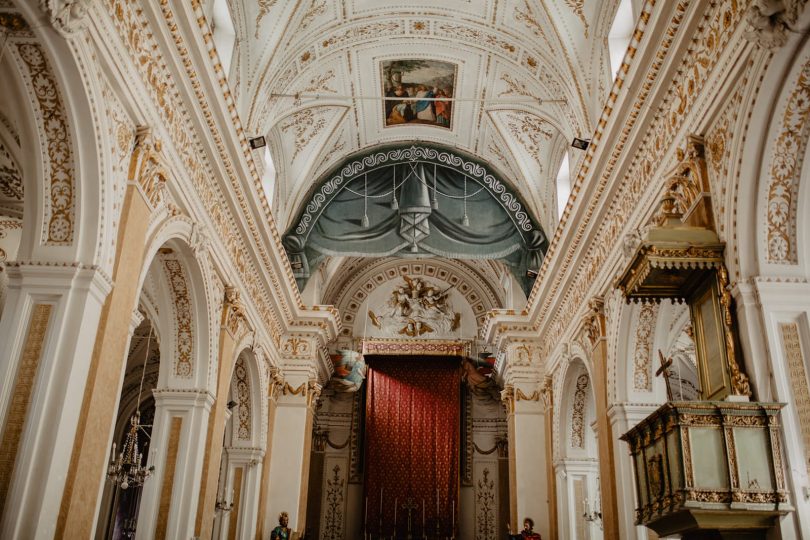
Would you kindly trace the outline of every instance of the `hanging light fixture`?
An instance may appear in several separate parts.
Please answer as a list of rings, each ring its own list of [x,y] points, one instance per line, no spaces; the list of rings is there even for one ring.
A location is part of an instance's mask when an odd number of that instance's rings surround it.
[[[392,210],[398,210],[399,208],[398,201],[396,195],[396,164],[393,167],[393,175],[392,196],[392,200],[390,206]]]
[[[465,175],[464,180],[464,197],[463,201],[464,207],[464,212],[462,220],[462,225],[466,227],[470,225],[469,218],[467,212],[467,178]]]
[[[363,216],[361,220],[361,228],[369,228],[369,220],[367,212],[368,189],[367,182],[367,172],[364,176],[364,195],[363,193],[364,201],[364,212]]]
[[[149,358],[150,346],[150,340],[152,332],[151,328],[147,337],[146,350],[135,413],[130,417],[130,427],[121,452],[116,457],[116,445],[114,441],[107,472],[108,479],[116,486],[126,491],[130,486],[136,487],[142,486],[154,471],[154,466],[146,467],[142,464],[143,454],[140,450],[138,443],[138,432],[146,427],[140,423],[141,415],[139,408],[145,374],[146,364]]]

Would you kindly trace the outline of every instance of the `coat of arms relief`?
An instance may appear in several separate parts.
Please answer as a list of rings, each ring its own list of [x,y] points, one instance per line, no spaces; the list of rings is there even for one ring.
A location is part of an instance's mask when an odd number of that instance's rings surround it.
[[[372,324],[387,334],[417,337],[430,333],[448,334],[459,329],[461,321],[461,314],[454,311],[451,301],[448,297],[450,288],[444,289],[424,279],[403,275],[404,284],[395,287],[385,305],[385,312],[377,313],[369,309],[368,316]]]

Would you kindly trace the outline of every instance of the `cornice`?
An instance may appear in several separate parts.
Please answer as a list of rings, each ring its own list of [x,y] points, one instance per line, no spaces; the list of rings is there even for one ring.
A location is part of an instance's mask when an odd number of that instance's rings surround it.
[[[705,82],[717,76],[717,66],[731,40],[737,36],[747,2],[708,4],[686,1],[676,3],[647,2],[594,137],[578,172],[567,207],[554,236],[528,303],[528,323],[543,338],[545,359],[563,339],[576,331],[586,298],[604,291],[594,290],[609,282],[622,257],[621,248],[624,232],[642,223],[656,193],[664,185],[654,179],[663,178],[673,158],[675,148],[683,142],[683,132],[694,127],[691,113],[703,100]],[[484,328],[503,326],[500,314],[493,313]],[[630,65],[643,39],[645,43],[642,56]],[[707,33],[712,33],[712,47],[705,46]],[[660,105],[654,110],[644,104],[656,102]],[[652,10],[654,4],[662,4],[661,9]],[[653,94],[663,97],[654,101]]]
[[[261,185],[260,179],[220,63],[216,55],[211,34],[198,1],[193,2],[193,14],[187,5],[180,6],[172,0],[161,0],[149,14],[166,26],[155,29],[155,35],[140,31],[137,37],[142,43],[140,51],[131,42],[135,25],[144,24],[144,13],[125,0],[107,0],[107,10],[113,17],[114,25],[127,49],[126,55],[143,81],[150,97],[149,108],[156,108],[164,119],[164,138],[172,161],[183,181],[190,183],[208,222],[206,226],[211,232],[212,248],[219,246],[217,257],[226,269],[234,268],[238,278],[230,281],[243,289],[246,307],[257,314],[277,346],[281,335],[294,326],[305,311]],[[323,310],[331,320],[325,327],[337,328],[341,323],[335,313]],[[189,144],[198,148],[194,158],[187,157]],[[197,20],[197,27],[180,26],[191,20]],[[187,16],[175,16],[175,7],[186,12]],[[146,67],[142,66],[146,49],[149,50]],[[189,93],[191,100],[180,99],[181,93]],[[185,106],[186,101],[195,104],[192,112]],[[265,217],[265,223],[257,222],[256,216]],[[183,74],[179,82],[172,71]],[[162,35],[170,35],[171,41],[161,40]],[[218,177],[224,178],[225,182],[211,182]],[[214,164],[220,167],[215,175],[212,170]],[[213,161],[206,160],[209,155],[217,156]],[[199,41],[189,45],[186,39]]]

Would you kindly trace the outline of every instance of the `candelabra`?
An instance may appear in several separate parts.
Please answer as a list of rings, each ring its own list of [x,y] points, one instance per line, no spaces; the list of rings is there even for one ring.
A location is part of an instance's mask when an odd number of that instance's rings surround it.
[[[591,523],[596,522],[601,529],[602,526],[602,520],[601,505],[597,502],[595,506],[592,509],[587,498],[583,501],[584,505],[585,511],[583,515],[584,520]]]
[[[143,454],[140,450],[138,443],[138,432],[146,427],[140,423],[141,415],[140,410],[138,408],[130,419],[130,427],[121,453],[116,458],[116,444],[113,443],[107,474],[108,479],[115,485],[125,490],[132,486],[139,487],[154,473],[154,466],[145,467],[142,463]],[[136,406],[140,407],[140,399],[145,375],[146,365],[150,351],[151,329],[147,338],[146,351]]]
[[[130,428],[122,450],[116,458],[116,444],[113,442],[111,457],[108,466],[107,476],[114,484],[124,490],[132,486],[141,486],[154,473],[154,467],[145,467],[142,463],[143,454],[139,449],[137,436],[138,430],[142,428],[140,421],[140,411],[136,411],[130,419]]]
[[[216,510],[226,512],[230,512],[233,508],[234,505],[232,501],[229,504],[227,501],[223,500],[217,500],[215,506]]]

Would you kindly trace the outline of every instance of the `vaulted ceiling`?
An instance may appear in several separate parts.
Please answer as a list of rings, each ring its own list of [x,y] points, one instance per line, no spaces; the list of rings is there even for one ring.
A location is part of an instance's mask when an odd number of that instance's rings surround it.
[[[480,157],[512,183],[546,231],[554,230],[555,220],[554,180],[572,136],[589,136],[612,82],[606,40],[619,0],[593,2],[582,0],[301,0],[229,0],[238,39],[229,79],[238,101],[242,119],[250,133],[266,135],[277,174],[273,211],[282,230],[289,226],[316,180],[349,154],[381,144],[416,140],[454,147]],[[454,96],[463,100],[453,104],[451,129],[421,124],[409,124],[385,127],[385,110],[380,100],[358,99],[383,95],[382,62],[399,59],[422,59],[448,62],[456,65]],[[277,95],[318,94],[319,98],[281,97]],[[580,158],[572,153],[572,171]]]

